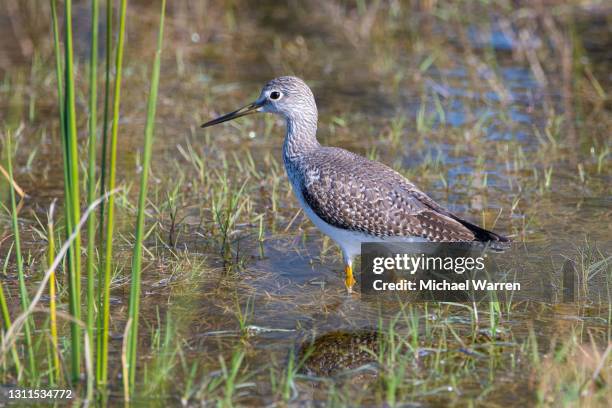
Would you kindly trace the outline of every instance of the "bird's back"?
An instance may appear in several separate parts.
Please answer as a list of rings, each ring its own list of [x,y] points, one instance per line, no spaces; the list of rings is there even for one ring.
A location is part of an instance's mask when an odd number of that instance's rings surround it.
[[[298,177],[300,182],[294,185],[301,189],[300,193],[305,201],[319,217],[332,226],[347,230],[358,231],[377,238],[398,237],[418,237],[437,242],[460,242],[470,241],[491,242],[493,247],[510,241],[506,238],[485,230],[454,215],[435,202],[404,177],[384,164],[371,160],[340,148],[321,146],[310,151],[299,158],[287,162],[288,170],[293,178]]]

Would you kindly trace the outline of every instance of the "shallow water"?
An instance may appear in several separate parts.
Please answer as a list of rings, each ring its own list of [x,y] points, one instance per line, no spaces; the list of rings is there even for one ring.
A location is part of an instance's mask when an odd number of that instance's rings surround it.
[[[255,116],[204,131],[198,126],[210,118],[252,101],[266,81],[281,74],[297,74],[313,86],[320,112],[319,141],[374,157],[402,172],[440,203],[468,219],[536,247],[546,275],[559,276],[565,259],[606,260],[589,284],[598,288],[610,283],[611,218],[610,97],[597,94],[597,83],[608,93],[610,84],[609,13],[602,5],[557,7],[561,34],[570,15],[574,19],[573,86],[568,94],[558,52],[538,10],[527,7],[507,13],[502,7],[439,5],[430,10],[392,4],[364,10],[338,2],[291,3],[243,2],[202,6],[170,1],[160,87],[148,225],[155,227],[146,244],[141,327],[142,362],[151,370],[175,349],[156,347],[156,327],[169,325],[183,356],[170,358],[176,386],[168,379],[154,399],[178,401],[194,360],[197,364],[195,384],[219,377],[219,354],[227,361],[239,347],[245,348],[245,386],[234,399],[241,404],[270,403],[277,398],[268,377],[282,374],[291,351],[327,332],[376,330],[382,316],[385,323],[402,309],[395,301],[372,303],[345,295],[340,254],[330,241],[319,234],[299,210],[285,177],[280,152],[284,127],[278,119]],[[428,379],[430,353],[442,336],[427,335],[425,323],[416,330],[423,335],[422,356],[407,372],[416,378],[402,397],[427,404],[478,401],[480,381],[495,389],[494,402],[533,403],[535,391],[522,375],[520,363],[508,366],[532,330],[544,354],[551,338],[564,338],[578,328],[585,343],[590,333],[602,349],[610,342],[609,299],[598,298],[587,284],[575,304],[516,303],[505,314],[501,327],[508,335],[483,341],[500,343],[500,360],[474,359],[457,338],[474,346],[472,314],[449,305],[413,305],[422,322],[430,321],[435,333],[451,325],[458,333],[442,351],[447,366],[475,365],[458,385]],[[4,55],[1,59],[0,119],[8,128],[24,122],[19,138],[16,179],[28,194],[22,212],[25,247],[32,255],[31,275],[38,274],[45,244],[37,234],[36,215],[43,219],[49,203],[62,196],[61,162],[49,30],[43,11],[22,6],[12,18],[42,22],[25,28],[40,61],[31,64],[32,56],[9,39],[17,35],[10,24],[0,25]],[[112,333],[114,391],[120,399],[120,352],[128,299],[129,264],[148,76],[156,30],[157,9],[144,2],[130,2],[119,143],[119,176],[130,192],[118,200],[119,234],[115,240],[118,274],[114,283]],[[78,1],[74,8],[81,91],[77,99],[83,143],[85,139],[86,76],[88,4]],[[301,377],[291,402],[328,401],[329,384]],[[212,205],[226,206],[228,196],[242,188],[236,218],[224,242]],[[357,388],[355,401],[366,404],[380,403],[380,395],[368,389],[370,381],[338,379],[333,386],[340,393]],[[0,214],[0,256],[8,253],[9,218]],[[7,285],[15,291],[14,266],[8,262]],[[239,330],[240,313],[246,313],[246,333]],[[0,180],[0,196],[6,200],[7,183]],[[480,377],[483,370],[494,374],[493,379]],[[202,172],[196,167],[194,156],[202,160]]]

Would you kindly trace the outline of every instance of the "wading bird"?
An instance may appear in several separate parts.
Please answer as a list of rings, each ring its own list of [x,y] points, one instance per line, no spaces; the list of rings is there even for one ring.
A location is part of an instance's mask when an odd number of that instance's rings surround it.
[[[353,260],[361,251],[361,242],[477,242],[500,248],[506,247],[510,239],[479,227],[453,214],[435,202],[402,175],[382,163],[370,160],[340,148],[321,145],[316,139],[318,112],[313,93],[303,80],[295,77],[283,76],[272,80],[265,85],[256,101],[237,110],[205,123],[201,127],[207,127],[258,112],[274,113],[283,117],[286,123],[286,133],[283,145],[283,161],[294,192],[302,208],[311,221],[325,234],[332,238],[341,249],[345,268],[345,283],[350,292],[355,282],[352,269]]]

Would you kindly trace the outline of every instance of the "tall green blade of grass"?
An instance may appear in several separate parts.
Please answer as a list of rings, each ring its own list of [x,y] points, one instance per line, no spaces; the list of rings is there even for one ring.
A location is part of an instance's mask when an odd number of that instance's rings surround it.
[[[11,143],[12,134],[8,131],[6,139],[7,157],[7,163],[9,178],[9,184],[12,226],[14,237],[14,245],[17,264],[18,280],[21,304],[24,311],[29,307],[29,296],[27,292],[24,273],[23,260],[21,252],[21,247],[19,230],[15,192],[13,186],[14,180],[13,176],[12,159],[13,153]],[[25,321],[24,326],[25,339],[29,365],[29,370],[33,380],[37,381],[36,369],[34,352],[32,346],[31,329],[33,321],[30,318]]]
[[[102,289],[102,304],[98,311],[103,316],[99,319],[98,334],[98,384],[106,384],[107,380],[108,358],[108,333],[110,317],[110,291],[112,260],[112,246],[114,226],[114,195],[110,195],[108,202],[108,215],[106,225],[106,239],[104,263],[104,280]],[[115,66],[116,74],[114,87],[113,118],[111,129],[111,139],[109,169],[109,185],[108,190],[112,192],[115,188],[116,178],[116,159],[118,126],[120,99],[121,79],[125,33],[125,21],[127,5],[127,0],[122,0],[121,5],[118,41]]]
[[[54,49],[56,68],[56,72],[57,92],[59,112],[60,124],[60,138],[64,157],[67,157],[67,150],[65,136],[64,99],[63,96],[63,81],[62,76],[63,68],[61,58],[61,54],[59,34],[59,27],[57,11],[57,4],[56,0],[50,0],[52,19],[54,45]],[[65,203],[64,207],[66,218],[67,230],[70,223],[69,211],[70,203],[69,197],[70,195],[69,180],[69,176],[67,160],[63,160],[64,189],[65,197]]]
[[[63,163],[64,185],[64,193],[65,197],[64,204],[64,208],[66,223],[66,234],[69,234],[71,222],[70,211],[70,189],[68,163],[66,159],[68,155],[65,137],[66,130],[65,126],[63,88],[62,72],[63,70],[61,58],[61,54],[59,34],[59,29],[56,0],[50,0],[52,17],[54,48],[56,67],[57,92],[60,122],[60,137],[64,158]],[[71,262],[69,258],[66,262],[67,267],[70,268]],[[49,283],[54,284],[55,278]]]
[[[106,24],[105,47],[105,86],[104,101],[103,124],[102,137],[101,160],[101,183],[102,195],[108,190],[105,190],[106,184],[106,163],[108,139],[108,120],[110,96],[110,79],[112,55],[112,28],[113,0],[106,0]],[[103,240],[104,222],[104,202],[101,202],[99,210],[99,241],[101,244]],[[98,287],[103,287],[102,274],[99,274]],[[98,302],[101,304],[101,300]]]
[[[59,345],[57,329],[56,295],[56,286],[55,271],[53,270],[49,277],[49,298],[50,320],[50,329],[52,345],[53,345],[52,369],[51,369],[55,376],[56,385],[61,383],[61,369],[59,355]],[[52,204],[48,214],[47,236],[48,242],[48,257],[47,262],[48,268],[52,268],[55,258],[55,244],[54,229],[53,214],[54,204]]]
[[[133,393],[136,368],[137,340],[141,278],[142,256],[142,248],[144,236],[144,228],[145,208],[147,197],[148,177],[151,159],[151,154],[153,140],[160,70],[164,23],[166,0],[162,0],[162,5],[157,42],[157,47],[151,77],[150,91],[148,101],[146,122],[144,136],[143,168],[141,176],[136,230],[135,235],[136,239],[133,254],[131,284],[128,321],[131,321],[131,327],[128,333],[127,346],[127,360],[129,376],[129,385],[128,396]]]
[[[105,47],[105,85],[102,132],[101,165],[100,186],[102,195],[108,191],[106,188],[106,169],[108,134],[108,121],[110,100],[112,48],[112,29],[113,1],[106,0],[106,24]],[[103,326],[101,308],[103,304],[103,298],[104,276],[102,272],[103,268],[102,261],[104,251],[102,247],[98,272],[98,289],[97,293],[98,297],[97,340],[97,347],[96,374],[99,379],[102,364],[100,355],[102,326]],[[98,237],[100,245],[103,245],[104,223],[104,201],[101,201],[99,211],[99,230]]]
[[[63,69],[61,60],[61,56],[57,10],[57,0],[50,0],[52,19],[54,50],[56,66],[56,75],[59,111],[60,115],[60,131],[63,134],[65,127],[64,121],[63,94],[63,82],[61,74]],[[64,175],[66,180],[67,169],[64,162]],[[63,137],[62,142],[63,144]]]
[[[2,283],[2,279],[0,279],[0,310],[4,326],[5,333],[9,330],[12,324],[5,295],[4,294],[4,288]],[[14,344],[11,349],[12,354],[15,365],[18,381],[21,377],[22,371],[18,353]]]
[[[92,0],[91,5],[91,28],[92,32],[91,37],[91,42],[89,76],[89,122],[88,155],[88,181],[87,202],[89,207],[96,198],[96,181],[97,111],[97,79],[98,47],[98,0]],[[95,268],[94,264],[95,252],[95,211],[88,217],[87,228],[87,320],[86,322],[91,349],[93,350],[93,338],[95,321],[94,316],[95,303],[94,299],[95,293],[94,278]]]
[[[52,19],[56,72],[57,92],[60,123],[60,137],[62,148],[63,156],[66,157],[68,156],[65,136],[66,131],[65,126],[64,110],[63,83],[62,75],[63,69],[61,57],[58,16],[57,11],[57,0],[50,0]],[[70,231],[71,219],[69,215],[70,209],[70,194],[69,177],[68,162],[65,158],[63,162],[64,188],[64,194],[65,198],[64,207],[67,235]],[[67,266],[70,267],[70,260],[67,260]]]
[[[80,204],[78,168],[79,164],[78,154],[73,65],[72,26],[72,0],[65,0],[65,79],[64,104],[66,151],[65,159],[67,166],[70,195],[66,199],[66,204],[70,201],[69,209],[67,234],[72,233],[72,228],[77,225],[80,219]],[[69,262],[69,307],[71,315],[77,320],[81,320],[81,307],[80,274],[81,264],[80,253],[80,232],[76,230],[76,237],[71,246]],[[80,375],[81,335],[81,327],[73,320],[71,326],[71,372],[73,381],[77,381]]]

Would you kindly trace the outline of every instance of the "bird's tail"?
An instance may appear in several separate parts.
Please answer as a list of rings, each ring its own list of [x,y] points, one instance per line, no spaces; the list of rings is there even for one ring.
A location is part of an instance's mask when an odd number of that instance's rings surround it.
[[[467,228],[473,233],[475,238],[474,241],[481,242],[488,245],[492,249],[496,251],[503,251],[509,248],[511,245],[512,240],[509,238],[495,233],[487,230],[462,219],[458,217],[452,217],[457,221]]]

